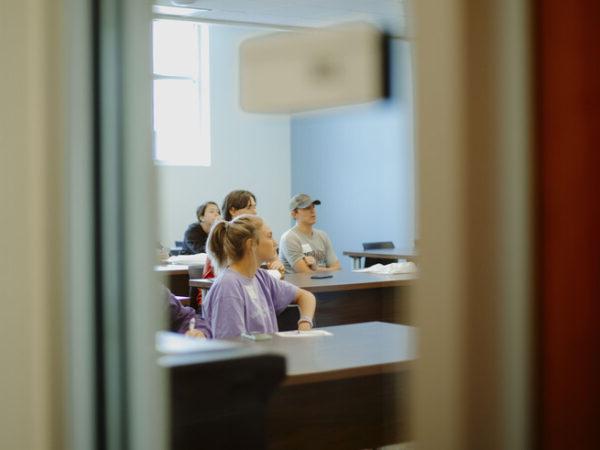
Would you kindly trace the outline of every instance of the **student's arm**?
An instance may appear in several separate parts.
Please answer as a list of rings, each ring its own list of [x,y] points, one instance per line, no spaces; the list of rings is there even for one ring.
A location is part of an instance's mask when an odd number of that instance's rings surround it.
[[[339,259],[332,264],[328,266],[325,268],[321,268],[318,270],[323,271],[334,271],[339,270],[341,269],[341,265]]]
[[[169,308],[169,327],[170,331],[181,333],[197,337],[205,337],[208,335],[206,325],[203,319],[197,316],[195,310],[190,307],[183,306],[180,302],[166,287],[164,290],[164,294],[167,299]],[[192,319],[193,317],[195,322],[195,327],[191,331],[189,325]]]
[[[314,260],[314,258],[306,257],[305,256],[302,250],[302,245],[299,239],[289,232],[281,238],[280,248],[281,256],[288,262],[295,272],[306,273],[312,272],[310,259]]]
[[[316,306],[316,300],[313,294],[297,287],[288,282],[280,280],[275,280],[271,275],[260,273],[267,284],[271,285],[270,289],[274,295],[272,296],[276,313],[279,314],[291,303],[299,305],[301,318],[297,328],[300,330],[308,330],[312,327],[310,323],[301,319],[305,318],[312,322]]]
[[[206,338],[206,335],[199,329],[196,328],[186,331],[185,335],[191,337],[202,338]]]
[[[279,258],[275,258],[267,263],[267,265],[268,269],[273,270],[277,270],[281,272],[284,272],[285,270],[284,266],[282,262]]]
[[[298,289],[296,294],[295,303],[300,307],[300,312],[301,320],[298,325],[298,329],[302,331],[310,330],[312,327],[309,322],[302,321],[303,317],[311,320],[313,320],[316,307],[316,300],[314,295],[310,292],[303,289]]]
[[[315,264],[314,260],[315,259],[309,256],[310,257],[303,257],[296,262],[293,267],[295,272],[304,273],[310,273],[315,271],[309,265],[309,263]]]

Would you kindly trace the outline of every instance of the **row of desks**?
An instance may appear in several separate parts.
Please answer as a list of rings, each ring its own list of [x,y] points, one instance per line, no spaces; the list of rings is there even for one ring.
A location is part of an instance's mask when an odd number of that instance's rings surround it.
[[[404,251],[393,249],[376,249],[378,250],[360,251],[344,251],[343,254],[353,258],[353,269],[360,269],[362,258],[375,258],[388,260],[391,262],[400,259],[415,260],[416,254],[412,251]],[[171,290],[177,295],[187,295],[188,270],[188,266],[184,265],[157,265],[155,268],[156,271],[169,277]]]
[[[251,342],[235,339],[243,347],[235,351],[164,358],[161,363],[169,369],[171,380],[172,449],[195,448],[199,442],[208,448],[236,448],[242,441],[246,447],[277,449],[371,448],[410,440],[407,424],[407,408],[408,370],[415,358],[414,329],[400,324],[410,324],[407,291],[416,279],[414,275],[381,275],[357,272],[331,271],[332,278],[312,279],[310,274],[287,274],[285,280],[314,293],[317,298],[316,326],[332,332],[333,336],[313,338],[283,338],[275,336],[269,341]],[[184,267],[165,267],[159,271],[174,277],[188,277]],[[203,289],[210,289],[212,280],[186,279],[186,284]]]
[[[416,261],[416,252],[409,250],[404,251],[396,249],[375,249],[371,250],[344,251],[343,254],[353,259],[353,269],[360,269],[362,266],[361,262],[363,257],[366,258],[373,258],[387,260],[391,262],[403,259],[410,261]]]
[[[342,271],[330,272],[333,277],[324,279],[312,279],[310,274],[286,274],[285,280],[301,288],[314,293],[317,298],[317,311],[316,322],[318,326],[328,326],[371,321],[380,321],[410,324],[411,320],[408,316],[408,295],[407,290],[414,281],[416,276],[407,274],[383,275],[369,273]],[[160,272],[169,274],[169,287],[174,294],[178,295],[187,296],[191,286],[206,290],[212,285],[212,280],[200,279],[189,279],[187,272],[182,266],[167,267],[161,267]]]
[[[333,335],[309,338],[286,338],[275,336],[268,341],[249,342],[239,338],[232,340],[241,344],[241,348],[228,352],[204,353],[163,358],[160,364],[171,370],[173,448],[196,448],[200,441],[208,448],[234,448],[237,438],[244,439],[248,447],[264,448],[260,441],[264,439],[268,449],[371,448],[410,440],[407,424],[408,398],[408,372],[415,358],[415,332],[412,327],[378,322],[326,327]],[[240,358],[262,355],[284,355],[287,367],[277,367],[277,360],[267,359],[260,372],[249,362],[246,371],[240,371]],[[217,376],[215,362],[235,366],[237,375],[230,378]],[[221,403],[225,397],[230,403],[225,410]]]
[[[337,271],[330,272],[331,278],[319,279],[312,279],[310,274],[286,274],[285,280],[301,288],[314,293],[317,299],[317,307],[315,324],[320,327],[364,322],[369,321],[381,321],[407,324],[411,323],[408,313],[408,294],[406,290],[414,281],[416,276],[408,274],[381,275],[359,272]],[[190,285],[204,290],[209,289],[212,284],[212,280],[198,279],[191,279]]]

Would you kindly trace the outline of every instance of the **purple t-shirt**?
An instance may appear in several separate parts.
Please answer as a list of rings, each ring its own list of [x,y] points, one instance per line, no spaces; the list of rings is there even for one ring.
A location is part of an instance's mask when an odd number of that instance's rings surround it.
[[[245,332],[252,332],[273,333],[278,331],[277,315],[295,300],[298,288],[290,283],[276,279],[263,269],[258,269],[253,279],[246,277],[230,269],[225,269],[219,275],[211,287],[202,305],[203,309],[203,315],[209,327],[213,338],[235,337]]]

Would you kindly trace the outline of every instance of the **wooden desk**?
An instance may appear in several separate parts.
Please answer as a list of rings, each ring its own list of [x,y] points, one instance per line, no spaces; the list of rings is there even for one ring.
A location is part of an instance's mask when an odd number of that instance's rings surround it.
[[[362,267],[361,262],[362,257],[374,258],[390,260],[392,262],[401,259],[405,259],[413,262],[416,258],[416,253],[410,250],[386,249],[373,249],[375,250],[357,251],[344,251],[343,254],[352,258],[353,260],[353,269],[359,269]]]
[[[334,277],[325,279],[311,279],[311,274],[286,274],[285,280],[299,287],[314,293],[317,299],[316,324],[318,327],[375,321],[392,322],[406,324],[411,324],[408,305],[408,289],[416,281],[416,276],[411,274],[382,275],[358,272],[337,271],[329,273]],[[190,285],[206,290],[212,285],[212,280],[196,279],[190,279]]]
[[[173,449],[210,448],[268,448],[274,450],[371,448],[412,440],[408,424],[408,410],[409,372],[415,359],[415,331],[412,327],[377,322],[325,328],[334,335],[312,338],[285,338],[274,336],[272,340],[253,342],[238,338],[233,340],[245,343],[241,348],[223,352],[210,352],[164,357],[158,362],[168,370],[171,382],[171,441]],[[286,361],[284,372],[282,355]]]
[[[189,296],[189,284],[188,265],[162,264],[160,265],[156,265],[154,269],[156,273],[162,274],[165,278],[164,284],[170,289],[173,294],[180,296]]]
[[[411,440],[407,424],[408,408],[408,371],[416,357],[415,330],[411,327],[379,322],[356,324],[324,328],[334,336],[311,338],[285,338],[274,336],[272,340],[250,344],[265,351],[285,355],[287,364],[286,379],[270,400],[267,416],[267,436],[269,449],[293,449],[372,448]]]

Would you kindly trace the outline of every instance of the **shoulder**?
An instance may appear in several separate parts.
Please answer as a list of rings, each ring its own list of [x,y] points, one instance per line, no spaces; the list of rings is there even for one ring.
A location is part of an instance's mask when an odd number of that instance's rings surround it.
[[[277,281],[272,275],[270,275],[266,269],[259,268],[256,273],[255,277],[259,282],[261,285],[269,287],[273,286],[277,283],[278,279]]]
[[[225,292],[232,293],[240,291],[241,292],[242,283],[239,276],[229,269],[224,269],[218,276],[213,283],[209,291],[209,294],[214,293],[214,295]]]
[[[329,239],[327,234],[325,231],[318,229],[313,228],[313,232],[315,236],[317,236],[322,239],[328,240]]]
[[[270,274],[267,270],[263,269],[258,269],[255,276],[261,285],[267,289],[273,292],[274,289],[278,289],[290,287],[296,288],[295,286],[289,283],[284,280],[277,279]]]
[[[202,230],[200,223],[196,222],[195,222],[191,224],[187,227],[186,233],[191,233],[198,232],[198,230]]]
[[[295,242],[299,241],[299,237],[297,233],[295,232],[293,228],[288,230],[282,234],[281,241],[290,242]]]

